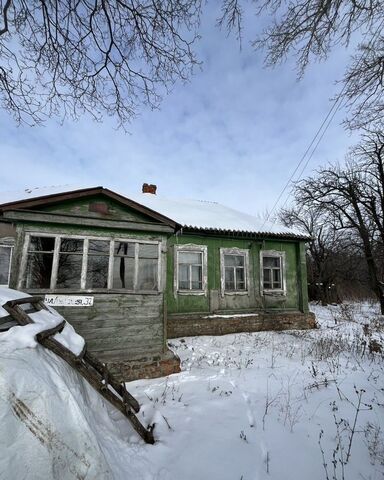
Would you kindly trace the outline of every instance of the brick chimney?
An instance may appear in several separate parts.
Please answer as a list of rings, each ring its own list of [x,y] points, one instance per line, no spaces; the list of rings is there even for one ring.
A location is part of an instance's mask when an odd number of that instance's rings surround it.
[[[142,187],[142,193],[148,193],[156,195],[157,186],[153,184],[150,184],[144,183]]]

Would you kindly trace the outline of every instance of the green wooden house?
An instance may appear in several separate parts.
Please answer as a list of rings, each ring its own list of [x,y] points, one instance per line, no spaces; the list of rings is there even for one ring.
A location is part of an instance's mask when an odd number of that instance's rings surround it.
[[[63,314],[85,338],[91,350],[125,380],[149,376],[164,375],[179,371],[179,361],[167,347],[167,339],[182,336],[293,328],[310,328],[314,326],[314,316],[308,310],[305,252],[306,237],[299,232],[265,222],[216,203],[187,200],[170,200],[156,196],[156,186],[144,184],[142,194],[128,198],[103,187],[34,189],[15,194],[0,195],[0,284],[30,293],[44,295],[47,302]]]

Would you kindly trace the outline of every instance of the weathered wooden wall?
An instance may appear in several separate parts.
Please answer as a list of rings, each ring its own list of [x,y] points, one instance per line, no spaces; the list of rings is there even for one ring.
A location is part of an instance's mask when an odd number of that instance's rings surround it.
[[[142,357],[149,357],[161,354],[164,350],[163,301],[163,293],[142,295],[130,294],[94,294],[94,307],[54,307],[60,313],[71,323],[78,333],[84,337],[90,351],[96,354],[99,359],[106,362],[128,361]]]

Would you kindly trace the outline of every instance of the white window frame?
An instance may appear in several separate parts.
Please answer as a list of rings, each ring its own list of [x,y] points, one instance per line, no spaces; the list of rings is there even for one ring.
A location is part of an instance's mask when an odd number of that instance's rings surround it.
[[[5,284],[0,284],[0,287],[9,287],[10,279],[12,264],[13,256],[13,252],[14,246],[12,245],[1,243],[0,242],[0,247],[7,248],[11,249],[10,250],[10,258],[8,272],[7,279],[7,283]]]
[[[262,295],[271,295],[286,296],[287,292],[286,287],[286,254],[284,251],[270,250],[260,250],[260,287]],[[264,288],[264,257],[268,257],[279,258],[280,262],[281,280],[282,288]]]
[[[240,249],[235,247],[233,248],[220,248],[220,263],[221,285],[221,292],[222,296],[227,295],[249,295],[249,249]],[[241,290],[225,290],[225,270],[224,259],[225,255],[229,255],[244,256],[244,275],[245,289]]]
[[[59,234],[55,233],[37,232],[27,232],[25,236],[23,248],[21,266],[18,281],[18,288],[21,289],[25,288],[24,284],[27,265],[30,240],[31,237],[47,237],[56,239],[53,254],[52,270],[50,282],[50,291],[65,292],[69,290],[91,292],[101,292],[115,291],[131,293],[157,293],[162,291],[161,262],[162,249],[161,248],[162,242],[159,240],[147,240],[139,238],[125,237],[116,237],[85,235],[71,235],[63,233]],[[83,254],[82,269],[80,283],[80,289],[76,288],[56,288],[59,257],[60,243],[61,239],[76,239],[83,240]],[[101,240],[109,242],[109,258],[107,288],[101,288],[87,289],[86,284],[88,261],[88,249],[90,240]],[[135,244],[135,268],[134,289],[113,288],[114,246],[115,242],[127,242]],[[138,254],[138,244],[150,244],[158,246],[157,281],[157,290],[137,290]],[[42,291],[47,289],[29,289],[32,291]]]
[[[174,290],[175,296],[180,295],[207,295],[207,246],[191,244],[186,244],[182,245],[174,245]],[[194,253],[198,253],[202,254],[202,289],[197,290],[189,289],[179,289],[179,256],[180,252]]]

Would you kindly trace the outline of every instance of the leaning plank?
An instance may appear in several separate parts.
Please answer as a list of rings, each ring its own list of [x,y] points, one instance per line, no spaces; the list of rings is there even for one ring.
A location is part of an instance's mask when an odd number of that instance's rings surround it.
[[[6,303],[7,306],[13,307],[16,305],[26,304],[30,303],[31,304],[37,304],[41,302],[42,302],[42,297],[38,296],[28,296],[30,297],[26,297],[14,300],[11,300]],[[46,309],[45,305],[44,308]]]
[[[40,343],[45,339],[57,333],[59,333],[64,329],[66,322],[64,319],[63,321],[56,326],[39,333],[36,336],[37,341]]]
[[[132,408],[136,413],[140,410],[139,404],[135,398],[126,390],[125,385],[119,382],[111,372],[108,372],[108,382],[121,397],[126,399],[126,401]],[[88,350],[85,354],[85,361],[91,365],[100,375],[104,375],[105,369],[105,365],[94,357]]]
[[[37,341],[45,347],[64,359],[70,366],[76,370],[86,379],[88,383],[125,416],[126,416],[134,428],[144,440],[147,443],[154,444],[153,427],[147,429],[143,426],[134,413],[139,411],[140,407],[137,401],[126,389],[124,385],[118,382],[108,370],[105,364],[101,363],[87,351],[85,347],[78,357],[51,336],[61,331],[65,325],[65,320],[57,326],[40,333],[36,337]],[[13,300],[8,302],[2,306],[20,325],[26,325],[34,322],[29,316],[20,306],[20,304],[30,303],[35,306],[46,309],[42,301],[41,297],[27,297],[20,300]],[[108,387],[112,387],[115,392]]]

